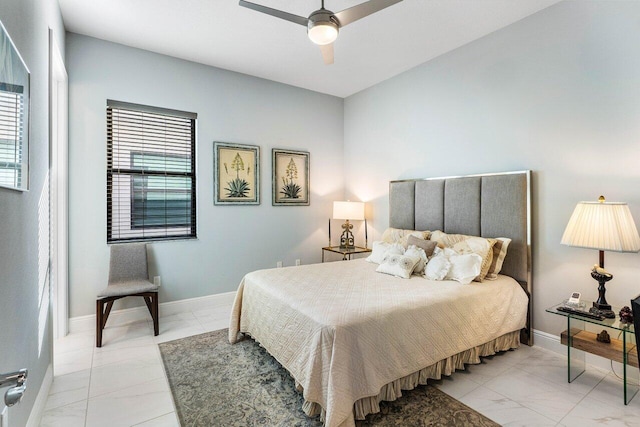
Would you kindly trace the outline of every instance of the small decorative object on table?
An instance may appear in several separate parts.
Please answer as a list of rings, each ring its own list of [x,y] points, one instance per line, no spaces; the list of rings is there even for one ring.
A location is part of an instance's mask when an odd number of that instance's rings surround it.
[[[611,341],[610,336],[605,329],[601,333],[597,334],[597,341],[605,343],[610,343]]]
[[[620,310],[619,314],[621,323],[633,323],[634,319],[632,311],[629,306],[625,306]]]

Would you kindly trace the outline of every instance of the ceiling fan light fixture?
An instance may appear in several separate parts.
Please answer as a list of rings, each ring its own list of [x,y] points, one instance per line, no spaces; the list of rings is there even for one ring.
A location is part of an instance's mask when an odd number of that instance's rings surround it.
[[[338,35],[338,30],[336,24],[323,23],[319,23],[308,29],[308,35],[312,42],[318,45],[324,45],[332,43],[335,41]]]
[[[313,43],[320,46],[321,53],[325,64],[334,64],[333,43],[337,38],[340,28],[402,1],[403,0],[369,0],[338,12],[334,13],[324,8],[324,0],[321,0],[321,8],[315,11],[307,18],[245,0],[239,0],[239,5],[250,9],[307,27],[308,36]]]
[[[315,12],[309,17],[308,24],[308,36],[312,42],[318,45],[325,45],[333,43],[337,38],[339,30],[338,26],[331,18],[331,12],[324,9],[322,9]]]

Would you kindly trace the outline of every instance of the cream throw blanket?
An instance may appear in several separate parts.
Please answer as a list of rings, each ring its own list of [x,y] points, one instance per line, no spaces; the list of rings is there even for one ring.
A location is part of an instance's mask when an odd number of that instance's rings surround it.
[[[247,333],[262,345],[288,371],[303,388],[305,401],[319,403],[326,411],[325,426],[354,426],[353,405],[358,399],[377,395],[385,384],[413,373],[438,361],[524,327],[528,302],[525,293],[515,280],[501,275],[498,280],[464,285],[451,281],[430,281],[414,275],[411,279],[401,279],[375,272],[377,265],[360,260],[256,271],[246,275],[239,286],[230,320],[229,341],[234,344],[238,339],[238,332]]]

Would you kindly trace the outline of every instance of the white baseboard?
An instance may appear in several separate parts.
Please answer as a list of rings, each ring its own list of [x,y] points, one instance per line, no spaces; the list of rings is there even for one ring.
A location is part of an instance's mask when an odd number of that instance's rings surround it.
[[[236,291],[206,296],[162,303],[159,304],[159,312],[160,316],[165,316],[192,311],[215,307],[231,307],[235,299]],[[108,321],[111,326],[149,319],[149,313],[146,306],[137,307],[112,311]],[[96,317],[94,313],[93,315],[80,316],[69,319],[69,332],[71,333],[94,330],[95,328]]]
[[[533,338],[534,346],[540,347],[554,352],[559,354],[566,355],[566,347],[560,341],[560,337],[557,335],[550,334],[546,332],[534,329],[533,332]]]
[[[50,390],[53,380],[53,371],[52,364],[49,364],[39,391],[28,419],[26,427],[38,427],[40,424]]]
[[[567,357],[567,347],[560,342],[560,337],[558,336],[534,329],[533,333],[534,339],[534,345],[554,352],[560,354],[565,357]],[[589,365],[602,370],[609,371],[612,369],[612,365],[611,360],[595,355],[589,353],[585,353],[585,362]],[[622,372],[622,364],[613,361],[613,368],[617,374],[618,373]]]

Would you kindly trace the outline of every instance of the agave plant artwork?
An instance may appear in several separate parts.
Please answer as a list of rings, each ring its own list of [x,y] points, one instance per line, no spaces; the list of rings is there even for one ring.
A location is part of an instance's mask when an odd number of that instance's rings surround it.
[[[243,178],[239,178],[239,172],[245,170],[244,162],[241,158],[240,153],[236,153],[236,155],[233,160],[230,166],[232,170],[236,170],[236,178],[232,180],[227,182],[227,187],[224,188],[227,192],[227,197],[242,198],[247,198],[250,190],[249,183]],[[225,162],[224,166],[228,174],[227,164]],[[249,170],[247,167],[247,174],[249,174]]]
[[[297,199],[300,197],[301,187],[294,181],[298,179],[298,174],[297,167],[292,157],[286,169],[286,176],[282,176],[283,185],[280,192],[286,198],[293,199]]]

